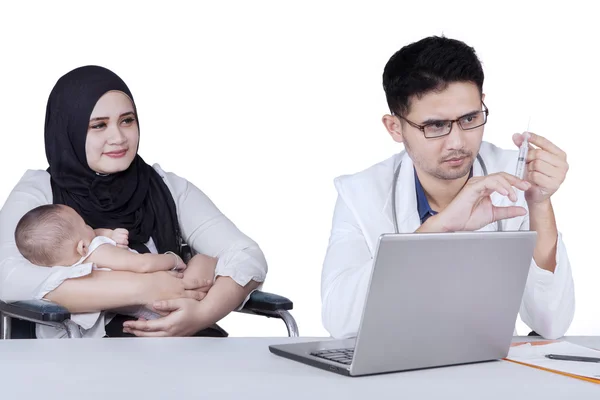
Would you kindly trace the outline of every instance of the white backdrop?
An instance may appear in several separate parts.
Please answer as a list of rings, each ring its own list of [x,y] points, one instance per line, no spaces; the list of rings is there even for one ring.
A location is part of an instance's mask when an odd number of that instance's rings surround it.
[[[332,180],[337,175],[359,171],[401,150],[389,137],[379,119],[387,110],[381,80],[384,64],[399,47],[426,36],[444,34],[474,46],[484,64],[486,102],[491,112],[484,139],[511,148],[511,133],[524,131],[531,115],[531,130],[547,137],[568,152],[571,169],[566,182],[554,198],[557,219],[570,255],[576,287],[576,316],[568,334],[600,334],[600,305],[597,245],[599,220],[595,196],[598,190],[597,159],[600,131],[596,116],[598,112],[597,25],[592,8],[579,1],[561,2],[561,7],[524,1],[491,6],[486,1],[400,2],[303,1],[296,3],[276,1],[230,1],[185,3],[171,0],[167,2],[104,1],[100,2],[51,1],[35,4],[3,1],[0,7],[0,115],[2,138],[0,205],[26,169],[46,168],[43,135],[46,100],[57,78],[80,65],[96,64],[111,68],[128,83],[138,106],[141,131],[140,153],[146,161],[183,176],[201,188],[229,218],[261,245],[271,266],[264,289],[291,297],[301,335],[325,335],[320,316],[320,272],[328,239],[335,196]],[[236,314],[221,322],[232,336],[286,334],[281,322]],[[528,330],[519,322],[519,334]]]

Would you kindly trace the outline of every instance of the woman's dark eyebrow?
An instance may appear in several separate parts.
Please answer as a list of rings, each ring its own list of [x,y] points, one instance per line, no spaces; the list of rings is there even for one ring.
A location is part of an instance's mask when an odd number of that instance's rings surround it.
[[[110,118],[108,117],[98,117],[90,119],[90,122],[98,121],[103,120],[107,120]],[[135,115],[133,111],[129,111],[129,112],[124,113],[119,116],[119,118],[121,118],[125,116],[131,115]]]
[[[90,119],[90,122],[105,120],[107,120],[110,118],[106,117],[98,117]]]

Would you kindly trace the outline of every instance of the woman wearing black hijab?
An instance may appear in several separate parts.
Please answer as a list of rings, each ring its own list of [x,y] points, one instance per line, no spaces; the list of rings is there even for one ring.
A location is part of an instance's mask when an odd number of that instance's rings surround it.
[[[163,171],[158,165],[150,166],[137,154],[139,139],[139,122],[133,97],[126,84],[113,72],[99,66],[87,66],[73,70],[60,78],[50,94],[46,110],[45,145],[49,168],[45,171],[28,171],[13,190],[0,213],[0,298],[6,301],[29,300],[35,298],[45,298],[62,305],[74,313],[93,312],[138,304],[152,304],[156,310],[169,315],[152,321],[128,321],[123,324],[123,318],[114,318],[106,329],[103,314],[94,328],[85,333],[89,336],[118,335],[121,331],[140,336],[192,335],[209,327],[242,304],[249,294],[265,279],[267,268],[261,249],[230,222],[198,188],[179,176]],[[129,232],[129,247],[141,252],[173,252],[184,258],[185,242],[198,254],[189,262],[185,279],[179,279],[166,273],[143,274],[95,271],[78,271],[61,267],[46,268],[34,266],[18,254],[12,234],[20,217],[32,208],[48,203],[65,204],[75,209],[92,228],[126,228]],[[203,287],[193,284],[195,264],[216,262],[216,279],[213,284]],[[37,326],[38,337],[55,337],[46,327]]]
[[[45,146],[52,186],[53,204],[66,204],[75,209],[89,225],[95,228],[126,228],[129,232],[129,246],[140,252],[149,252],[144,244],[152,237],[160,254],[167,251],[180,252],[180,235],[175,205],[170,192],[160,175],[137,154],[139,129],[133,97],[125,83],[115,74],[104,68],[82,66],[59,80],[52,91],[47,105],[45,131]],[[90,123],[90,117],[98,100],[110,91],[114,91],[113,96],[129,97],[130,108],[123,108],[133,113],[121,116],[132,119],[120,122],[120,129],[128,129],[134,137],[129,138],[127,152],[121,165],[127,169],[106,174],[93,170],[89,165],[86,153],[86,143],[87,133],[94,134],[103,128],[101,120]],[[112,149],[109,143],[103,148],[107,150],[121,149],[125,143],[114,144]]]

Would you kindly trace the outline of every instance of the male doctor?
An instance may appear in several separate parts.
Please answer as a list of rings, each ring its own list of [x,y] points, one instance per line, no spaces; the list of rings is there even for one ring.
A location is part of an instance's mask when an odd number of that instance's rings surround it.
[[[396,207],[398,229],[400,233],[421,232],[490,231],[502,224],[504,230],[536,230],[538,237],[520,310],[521,319],[533,330],[543,337],[551,339],[563,336],[570,325],[574,312],[574,291],[571,269],[565,246],[558,232],[551,199],[564,180],[568,169],[565,152],[543,137],[530,132],[530,147],[523,181],[514,176],[518,154],[518,150],[504,150],[481,140],[489,112],[484,103],[482,66],[473,48],[460,41],[442,37],[429,37],[404,47],[391,57],[384,69],[383,86],[391,113],[383,117],[383,123],[394,141],[404,144],[405,151],[360,172],[335,178],[338,196],[334,212],[331,234],[322,273],[322,315],[324,327],[335,338],[356,337],[366,294],[376,243],[380,234],[394,232],[392,208]],[[523,134],[514,134],[513,139],[517,149],[523,141]],[[396,204],[391,204],[392,190],[396,190]],[[397,182],[393,178],[400,163]]]

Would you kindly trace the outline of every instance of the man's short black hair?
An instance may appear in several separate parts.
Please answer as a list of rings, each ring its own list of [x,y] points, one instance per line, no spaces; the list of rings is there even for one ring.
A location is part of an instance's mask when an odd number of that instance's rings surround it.
[[[444,37],[431,36],[410,44],[402,48],[391,57],[384,68],[383,79],[383,85],[388,105],[392,113],[403,116],[409,112],[411,98],[415,96],[419,98],[429,92],[444,90],[450,83],[459,82],[473,82],[482,94],[484,75],[481,63],[476,54],[475,50],[461,41]]]

